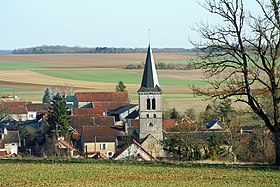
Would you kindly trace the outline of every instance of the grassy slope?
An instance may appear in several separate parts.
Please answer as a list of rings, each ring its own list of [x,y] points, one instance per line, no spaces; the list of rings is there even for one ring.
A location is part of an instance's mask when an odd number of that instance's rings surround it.
[[[230,186],[277,186],[280,181],[280,173],[278,169],[268,167],[250,166],[204,165],[194,164],[174,165],[147,163],[128,163],[100,162],[78,163],[65,163],[61,162],[55,163],[24,163],[20,162],[14,163],[7,163],[2,161],[1,165],[0,182],[0,186]]]

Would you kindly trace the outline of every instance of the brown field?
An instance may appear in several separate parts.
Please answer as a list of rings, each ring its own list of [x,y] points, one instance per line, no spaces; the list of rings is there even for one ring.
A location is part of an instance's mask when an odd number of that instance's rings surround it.
[[[58,64],[65,68],[78,68],[76,67],[83,68],[123,68],[127,65],[133,63],[137,63],[144,62],[146,54],[144,53],[126,53],[124,54],[26,54],[20,55],[22,54],[12,55],[0,55],[0,62],[34,62],[39,63]],[[169,61],[188,60],[194,58],[192,57],[178,54],[168,53],[155,53],[154,58],[158,61]]]

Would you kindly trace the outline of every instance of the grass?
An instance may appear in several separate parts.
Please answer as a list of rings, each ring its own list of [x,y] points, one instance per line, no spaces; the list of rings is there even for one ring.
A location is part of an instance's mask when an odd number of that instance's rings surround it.
[[[51,67],[60,66],[62,65],[56,64],[41,63],[27,62],[0,62],[0,69],[3,70],[31,70],[44,67]]]
[[[116,83],[121,80],[126,84],[140,84],[142,77],[142,75],[125,69],[104,69],[98,68],[100,69],[82,70],[36,70],[36,72],[41,73],[46,75],[64,79],[79,80],[86,81],[97,82]],[[159,78],[160,84],[160,85],[173,86],[178,86],[183,85],[181,86],[196,85],[205,85],[207,82],[203,80],[186,80],[171,78]]]
[[[82,161],[72,161],[68,162],[60,161],[31,161],[27,162],[15,161],[1,161],[0,186],[278,186],[280,181],[280,173],[279,169],[267,166],[216,165],[198,164],[173,164],[151,163],[119,162],[105,162],[80,160]]]

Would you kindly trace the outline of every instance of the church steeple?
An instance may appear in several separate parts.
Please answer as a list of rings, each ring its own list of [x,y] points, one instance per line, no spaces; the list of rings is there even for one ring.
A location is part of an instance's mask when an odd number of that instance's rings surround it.
[[[142,141],[150,134],[157,138],[159,140],[163,140],[162,125],[162,112],[163,114],[162,105],[162,89],[160,88],[156,70],[152,52],[150,45],[149,45],[147,53],[143,76],[141,86],[138,91],[139,107],[139,121],[140,125],[139,132],[139,140]]]
[[[149,92],[151,91],[162,92],[161,88],[160,88],[158,79],[155,65],[153,57],[152,50],[149,43],[147,53],[146,60],[144,68],[144,72],[143,74],[141,86],[138,92]]]

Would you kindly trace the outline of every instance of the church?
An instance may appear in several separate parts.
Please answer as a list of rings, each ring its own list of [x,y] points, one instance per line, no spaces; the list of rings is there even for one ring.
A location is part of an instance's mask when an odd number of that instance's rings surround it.
[[[150,44],[149,44],[147,52],[143,75],[141,85],[138,91],[139,113],[139,142],[133,140],[132,144],[115,158],[115,160],[129,160],[133,159],[140,160],[156,160],[161,157],[166,157],[167,153],[164,149],[163,142],[163,125],[162,121],[163,119],[162,96],[163,92],[160,87],[157,74],[154,60],[152,50]]]

